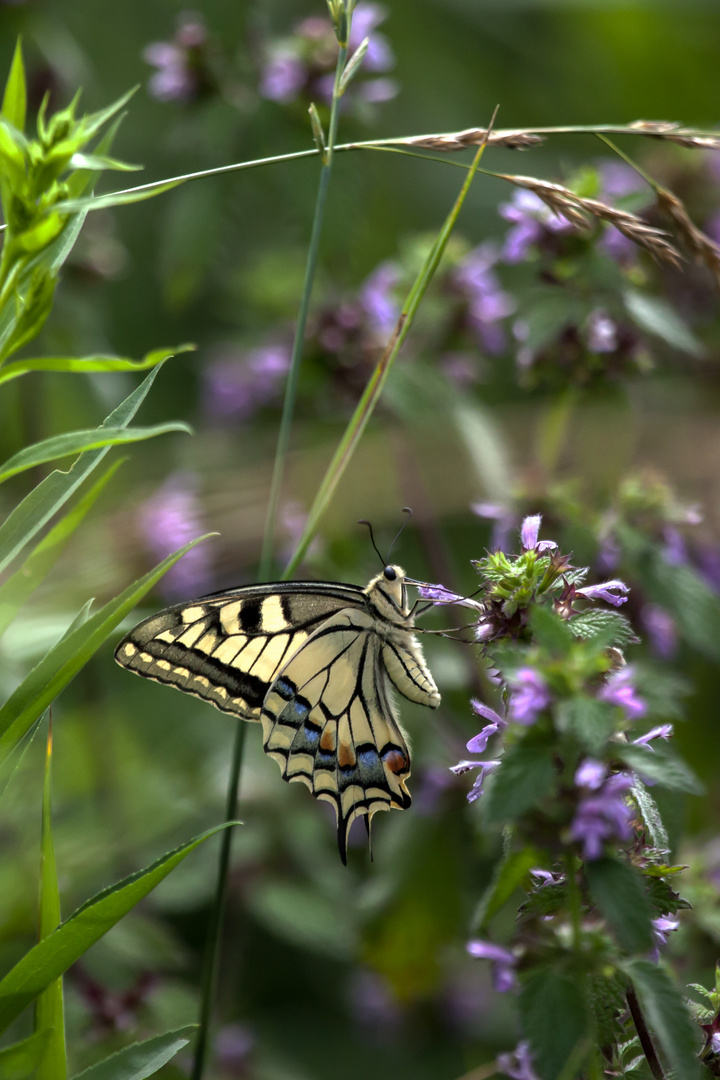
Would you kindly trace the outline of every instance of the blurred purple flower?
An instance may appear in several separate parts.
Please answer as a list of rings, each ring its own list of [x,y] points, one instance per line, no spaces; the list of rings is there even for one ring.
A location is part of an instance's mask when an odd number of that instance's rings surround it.
[[[241,1078],[249,1075],[249,1059],[255,1044],[255,1038],[248,1028],[239,1024],[229,1024],[219,1030],[215,1039],[215,1054],[218,1065],[224,1076]]]
[[[436,814],[439,802],[443,794],[452,785],[452,779],[446,775],[449,770],[443,767],[430,765],[422,769],[416,783],[413,793],[413,809],[422,816],[429,817]]]
[[[626,795],[633,785],[632,777],[626,773],[618,773],[609,777],[595,792],[580,799],[575,817],[571,825],[570,834],[572,839],[583,843],[584,857],[589,860],[597,859],[603,854],[605,842],[613,838],[620,840],[628,840],[631,836],[632,811],[627,802]],[[579,784],[578,775],[582,781],[581,766],[575,778]]]
[[[532,1065],[532,1056],[528,1040],[522,1040],[513,1052],[500,1054],[497,1059],[497,1069],[512,1080],[540,1080]]]
[[[638,249],[636,244],[613,226],[608,224],[605,228],[599,242],[599,246],[607,255],[620,264],[626,264],[636,259]]]
[[[663,528],[663,534],[664,546],[662,552],[662,557],[668,564],[673,566],[688,565],[690,561],[686,543],[684,538],[677,528],[671,525],[665,525]]]
[[[604,782],[607,776],[607,768],[605,764],[594,759],[586,759],[577,770],[575,776],[575,783],[578,787],[587,788],[590,790],[598,790]]]
[[[530,726],[535,723],[540,713],[550,703],[551,697],[544,680],[540,673],[529,667],[524,667],[517,670],[509,681],[511,689],[510,706],[507,714],[511,720],[524,726]]]
[[[174,101],[186,103],[197,99],[209,83],[203,52],[207,44],[207,33],[204,25],[197,15],[186,13],[180,16],[180,23],[172,41],[150,43],[142,52],[143,59],[158,70],[148,81],[148,92],[159,101]]]
[[[360,1],[352,13],[351,28],[348,43],[349,54],[354,52],[366,37],[369,38],[368,48],[362,64],[367,71],[384,72],[389,70],[395,65],[395,58],[388,40],[384,35],[374,33],[376,29],[387,17],[387,9],[379,3]]]
[[[633,683],[634,672],[630,665],[610,674],[605,684],[597,694],[598,699],[620,707],[623,709],[628,719],[637,719],[645,715],[647,708],[646,704],[638,695]]]
[[[620,198],[641,191],[649,191],[645,182],[635,169],[623,162],[615,159],[601,159],[598,163],[598,167],[601,183],[602,198]],[[652,195],[648,193],[648,203],[652,201]]]
[[[460,389],[464,390],[478,380],[478,364],[476,358],[468,353],[457,351],[443,354],[440,360],[440,366],[446,377]]]
[[[476,768],[480,770],[479,774],[475,781],[471,790],[467,795],[467,800],[471,803],[477,800],[483,793],[483,785],[485,776],[499,766],[501,762],[498,760],[493,760],[482,762],[464,760],[449,768],[456,775],[461,775]]]
[[[393,292],[400,279],[400,268],[390,260],[382,263],[370,274],[361,287],[359,297],[359,302],[369,319],[373,329],[382,337],[389,336],[396,324],[400,311],[400,305]]]
[[[401,1024],[403,1017],[403,1009],[392,991],[390,983],[376,972],[366,969],[360,969],[353,975],[349,990],[352,1013],[354,1017],[360,1024],[369,1029],[381,1039],[391,1036]]]
[[[583,597],[590,600],[600,599],[617,608],[627,601],[627,594],[630,590],[623,582],[618,579],[608,581],[591,586],[582,587],[575,590],[575,595]]]
[[[396,97],[399,93],[400,85],[396,80],[388,78],[377,78],[359,82],[355,89],[355,96],[370,104],[381,104]]]
[[[204,370],[204,402],[206,411],[212,416],[223,418],[247,419],[261,407],[273,401],[278,395],[281,383],[290,366],[290,349],[285,345],[274,344],[259,348],[245,355],[229,350],[221,352],[217,359],[210,362]]]
[[[290,52],[279,51],[270,57],[261,72],[259,91],[260,95],[266,99],[285,104],[295,100],[306,81],[307,73],[304,65],[298,56]]]
[[[139,529],[155,560],[160,561],[191,540],[203,533],[201,509],[196,493],[197,485],[195,478],[186,474],[175,474],[139,508]],[[189,598],[209,592],[212,585],[212,570],[207,545],[203,542],[189,551],[159,580],[158,589],[169,598]]]
[[[557,215],[534,193],[523,189],[517,189],[513,194],[510,201],[500,205],[499,212],[502,217],[513,225],[506,235],[501,255],[504,261],[510,263],[518,263],[525,259],[531,247],[539,243],[546,233],[560,233],[572,231],[573,227],[566,219]]]
[[[480,517],[491,520],[495,523],[493,529],[490,544],[490,550],[508,551],[510,544],[512,532],[516,526],[516,515],[507,507],[500,504],[485,502],[479,502],[471,505],[471,510]]]
[[[494,244],[484,243],[470,251],[456,268],[452,276],[452,283],[463,295],[468,305],[468,320],[480,343],[491,355],[498,355],[505,347],[505,334],[499,322],[514,312],[516,305],[514,299],[502,289],[493,268],[499,258]]]
[[[659,944],[663,945],[667,943],[667,934],[678,929],[680,924],[677,918],[662,916],[652,920],[652,923],[656,939]]]
[[[492,964],[492,977],[495,990],[500,993],[508,992],[516,986],[516,979],[515,972],[516,958],[512,952],[504,947],[476,939],[468,941],[466,948],[469,955],[475,958],[489,960]]]
[[[674,619],[664,608],[653,604],[645,604],[641,610],[640,617],[644,629],[647,635],[651,649],[660,658],[666,660],[672,659],[676,655],[678,644],[678,633]]]
[[[716,1032],[711,1037],[709,1046],[711,1050],[715,1053],[720,1053],[720,1033]]]
[[[673,725],[669,723],[657,726],[652,729],[644,735],[633,740],[633,745],[644,745],[651,751],[653,749],[649,744],[657,738],[661,738],[666,741],[673,736]]]
[[[586,325],[586,338],[588,347],[592,353],[608,353],[616,351],[618,344],[617,326],[611,318],[602,309],[598,309],[589,316]]]

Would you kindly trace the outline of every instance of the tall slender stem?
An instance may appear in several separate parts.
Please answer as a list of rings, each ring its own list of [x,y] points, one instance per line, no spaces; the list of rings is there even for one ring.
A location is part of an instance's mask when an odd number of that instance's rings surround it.
[[[295,332],[274,463],[259,571],[260,581],[267,580],[271,573],[275,535],[281,492],[295,403],[308,314],[317,265],[317,260],[336,142],[339,115],[340,81],[347,56],[347,45],[339,45],[326,150],[320,174],[311,235],[306,264],[304,281]]]
[[[222,833],[218,867],[218,876],[209,925],[203,967],[199,1028],[192,1073],[192,1080],[202,1080],[207,1054],[215,993],[220,939],[222,928],[231,850],[232,829],[226,828]],[[236,729],[227,793],[225,820],[235,820],[237,811],[239,782],[243,757],[246,723],[243,719],[238,719]]]

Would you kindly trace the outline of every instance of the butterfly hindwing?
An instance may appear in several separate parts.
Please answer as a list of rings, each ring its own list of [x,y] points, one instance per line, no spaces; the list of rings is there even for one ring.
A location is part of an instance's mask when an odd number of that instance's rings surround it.
[[[374,632],[372,618],[360,610],[344,610],[326,621],[299,648],[277,674],[261,709],[265,752],[280,764],[284,779],[303,781],[317,798],[332,802],[337,814],[339,851],[345,862],[348,831],[356,816],[367,815],[368,822],[376,811],[409,807],[411,800],[405,784],[410,772],[409,753],[405,735],[398,724],[390,698],[389,680],[382,661],[383,639]]]
[[[320,586],[297,583],[293,585],[239,589],[203,598],[192,603],[175,605],[143,621],[120,642],[114,655],[121,665],[141,675],[176,687],[210,702],[220,709],[248,720],[259,720],[262,703],[276,674],[315,629],[340,609],[362,602],[362,591],[352,586]]]

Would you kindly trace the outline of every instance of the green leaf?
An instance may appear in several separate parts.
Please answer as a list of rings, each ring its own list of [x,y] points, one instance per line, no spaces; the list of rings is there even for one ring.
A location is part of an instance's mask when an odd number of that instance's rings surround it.
[[[109,105],[95,113],[89,114],[81,119],[79,123],[82,133],[83,141],[87,142],[115,115],[127,104],[140,87],[135,86]]]
[[[27,599],[50,571],[75,531],[123,462],[115,461],[72,509],[68,511],[37,545],[15,573],[0,586],[0,636],[3,634]]]
[[[180,422],[171,422],[150,427],[126,428],[112,428],[104,426],[96,429],[66,433],[48,439],[25,448],[0,466],[0,483],[21,472],[47,462],[85,451],[103,447],[136,442],[173,432],[193,433],[187,424]]]
[[[667,789],[698,795],[704,793],[704,787],[688,765],[681,759],[660,748],[652,750],[644,746],[625,745],[621,744],[613,748],[616,755],[640,775],[642,779],[657,782]]]
[[[639,328],[658,337],[673,348],[702,359],[705,354],[703,345],[676,311],[667,301],[636,290],[627,289],[623,298],[628,313]]]
[[[153,1075],[188,1043],[198,1026],[193,1024],[130,1045],[89,1067],[75,1076],[72,1080],[142,1080]]]
[[[20,766],[41,725],[42,717],[40,717],[16,746],[11,754],[0,765],[0,799],[1,801],[10,783]]]
[[[70,165],[76,169],[87,169],[95,171],[109,170],[126,172],[143,170],[144,166],[131,164],[99,154],[89,154],[77,152],[72,155]]]
[[[632,790],[632,795],[639,809],[652,846],[664,851],[669,850],[669,838],[656,803],[643,783],[636,776]]]
[[[574,640],[573,634],[567,622],[546,607],[535,605],[530,610],[530,622],[534,637],[542,648],[556,655],[564,656],[569,652]]]
[[[579,694],[563,700],[558,704],[556,715],[557,728],[562,732],[573,735],[585,750],[594,755],[598,755],[616,728],[615,711],[612,705],[587,695]]]
[[[13,510],[0,527],[0,572],[15,558],[23,548],[64,504],[108,453],[110,448],[104,447],[83,454],[67,472],[54,471],[30,492],[28,496]],[[147,395],[160,369],[157,365],[139,387],[106,418],[103,426],[114,428],[127,427]]]
[[[622,948],[628,953],[641,953],[649,951],[653,947],[652,912],[640,874],[626,863],[610,856],[599,858],[585,863],[585,875],[592,899],[608,922]]]
[[[597,641],[599,647],[604,648],[610,645],[614,645],[621,648],[638,640],[629,622],[623,615],[598,609],[580,613],[569,620],[567,624],[570,630],[576,637],[593,642]]]
[[[49,716],[43,792],[41,854],[41,873],[39,907],[39,941],[46,939],[60,925],[60,903],[52,826],[52,715]],[[35,1020],[35,1032],[49,1031],[49,1036],[37,1074],[38,1080],[65,1080],[67,1073],[62,975],[48,984],[39,995],[36,1003]]]
[[[578,1067],[592,1045],[593,1033],[576,982],[565,976],[548,970],[540,970],[531,975],[523,984],[520,995],[520,1011],[523,1034],[528,1038],[533,1055],[533,1064],[542,1080],[556,1080],[569,1074],[563,1071],[578,1057]],[[573,1070],[568,1076],[576,1075]]]
[[[0,762],[4,759],[34,722],[51,703],[104,642],[112,631],[173,564],[206,536],[202,536],[185,545],[103,607],[97,613],[58,642],[31,671],[0,709]]]
[[[187,343],[174,348],[157,349],[150,352],[141,360],[137,361],[129,359],[98,355],[84,358],[70,357],[50,357],[26,359],[5,364],[0,370],[0,384],[33,371],[51,371],[69,373],[79,373],[137,371],[155,367],[171,357],[195,349],[194,345]]]
[[[18,131],[23,131],[25,126],[26,108],[26,85],[21,43],[19,37],[15,49],[2,103],[2,114]]]
[[[122,192],[105,194],[98,196],[69,200],[63,203],[63,210],[73,213],[86,213],[93,210],[109,209],[115,206],[128,205],[143,201],[164,193],[177,187],[186,182],[185,178],[179,178],[171,181],[152,183]]]
[[[168,853],[146,868],[135,873],[97,894],[79,908],[49,936],[29,950],[0,982],[0,1031],[4,1031],[14,1020],[42,991],[47,985],[66,971],[99,939],[150,892],[198,845],[224,828],[241,822],[231,821],[215,827]]]
[[[37,1075],[37,1071],[49,1037],[49,1032],[45,1031],[36,1033],[21,1041],[0,1050],[0,1076],[5,1080],[32,1080]]]
[[[553,751],[551,747],[532,744],[526,739],[507,750],[499,767],[488,780],[488,787],[485,797],[485,811],[487,823],[504,824],[515,821],[549,794],[554,788],[556,781],[556,773],[553,761]]]
[[[701,1048],[701,1034],[691,1019],[681,995],[665,969],[647,960],[637,959],[624,962],[620,966],[631,980],[646,1020],[676,1075],[683,1080],[698,1080],[707,1075],[698,1060],[697,1055]]]
[[[483,928],[496,913],[500,910],[513,894],[527,879],[531,869],[541,864],[542,856],[534,847],[527,847],[521,850],[511,853],[496,865],[492,880],[480,900],[472,921],[472,932],[476,932]]]

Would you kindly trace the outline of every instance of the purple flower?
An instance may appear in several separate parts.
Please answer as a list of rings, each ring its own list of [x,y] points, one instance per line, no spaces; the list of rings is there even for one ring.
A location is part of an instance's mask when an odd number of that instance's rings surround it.
[[[630,590],[621,580],[614,579],[609,581],[595,585],[581,588],[575,590],[575,594],[590,600],[601,599],[613,606],[618,607],[627,601],[627,594]]]
[[[200,504],[197,498],[195,478],[184,474],[175,474],[141,506],[139,512],[139,528],[154,558],[159,561],[202,533]],[[208,592],[212,586],[212,571],[207,547],[204,542],[191,549],[164,575],[159,584],[161,592],[170,599],[188,598]]]
[[[593,759],[586,759],[577,770],[574,778],[576,786],[596,790],[601,787],[607,776],[607,769],[604,763],[598,761]]]
[[[547,233],[560,233],[572,231],[573,226],[565,219],[556,215],[535,193],[522,189],[517,189],[509,202],[500,205],[499,212],[502,217],[513,225],[506,235],[501,255],[505,262],[516,263],[525,259],[531,247],[539,243]]]
[[[654,653],[662,659],[667,660],[672,659],[677,652],[678,638],[677,628],[673,617],[662,607],[652,604],[645,604],[641,610],[640,617],[651,647]]]
[[[216,359],[210,362],[205,369],[204,403],[207,413],[218,418],[248,419],[261,407],[277,398],[281,384],[290,366],[290,349],[284,345],[269,345],[250,352],[244,356],[230,349],[221,351]]]
[[[476,939],[467,942],[467,951],[472,957],[489,960],[493,963],[492,974],[494,987],[497,992],[504,993],[514,988],[516,984],[515,969],[516,959],[513,953],[504,947]]]
[[[261,72],[259,91],[260,95],[266,99],[286,104],[296,99],[306,81],[307,73],[304,65],[297,55],[289,51],[278,51],[270,57]]]
[[[186,103],[197,99],[208,84],[208,74],[205,67],[203,51],[207,43],[207,34],[204,26],[197,17],[185,15],[181,17],[181,21],[172,42],[152,42],[143,51],[143,59],[158,70],[148,81],[148,92],[159,101],[174,101]]]
[[[648,744],[658,738],[661,738],[666,741],[673,736],[673,725],[668,723],[661,725],[655,727],[644,735],[632,741],[634,745],[643,745],[652,751],[652,747]]]
[[[449,768],[456,775],[461,775],[473,769],[480,769],[479,774],[475,781],[471,790],[467,796],[467,800],[471,803],[477,800],[483,792],[483,785],[485,776],[490,772],[497,768],[500,764],[500,760],[493,760],[484,762],[464,760]]]
[[[492,709],[476,699],[472,699],[471,704],[475,713],[490,721],[483,729],[466,744],[468,750],[472,753],[483,753],[486,749],[488,741],[493,735],[507,726],[507,721]]]
[[[638,696],[632,680],[634,673],[632,667],[628,666],[618,671],[612,672],[606,682],[597,695],[598,699],[620,707],[624,710],[628,719],[637,719],[646,714],[647,707],[644,701]]]
[[[369,38],[368,48],[362,64],[367,71],[383,72],[391,69],[395,63],[395,58],[388,40],[384,35],[374,33],[376,29],[387,17],[387,9],[378,3],[360,1],[353,11],[348,46],[350,53],[354,52],[366,37]]]
[[[367,315],[373,328],[382,337],[388,336],[394,328],[400,311],[400,305],[393,292],[400,278],[400,269],[395,263],[388,261],[380,264],[365,281],[361,288],[359,296],[360,304]]]
[[[658,945],[665,945],[668,939],[667,935],[671,932],[678,930],[680,924],[677,918],[662,916],[652,920],[654,935]]]
[[[517,670],[509,681],[512,690],[510,699],[509,718],[524,726],[530,726],[535,723],[539,714],[550,703],[551,697],[543,677],[534,669],[530,667],[525,667]]]
[[[720,1053],[720,1033],[716,1032],[711,1037],[709,1046],[711,1050],[716,1053]]]
[[[553,550],[557,548],[557,543],[549,540],[542,541],[538,541],[539,530],[542,519],[542,515],[536,514],[525,518],[522,524],[521,531],[521,541],[523,550],[528,551],[534,550],[539,554],[543,554],[548,551]]]
[[[686,542],[678,529],[670,525],[666,525],[663,529],[664,548],[662,554],[663,558],[668,564],[676,566],[689,564],[689,559]]]
[[[587,860],[598,859],[603,853],[605,844],[609,839],[628,840],[631,836],[632,811],[625,796],[633,785],[632,777],[626,773],[618,773],[609,777],[596,792],[580,799],[570,830],[571,838],[583,844],[584,855]]]
[[[586,336],[588,348],[594,353],[608,353],[615,352],[618,346],[618,340],[617,327],[613,320],[602,310],[598,309],[589,315],[586,326]]]
[[[497,253],[493,244],[485,243],[469,252],[454,271],[451,282],[463,294],[468,306],[468,320],[482,346],[493,355],[499,354],[505,348],[505,335],[499,323],[515,310],[516,304],[512,297],[503,290],[492,268],[497,261]]]
[[[512,1080],[540,1080],[532,1065],[532,1056],[528,1040],[522,1040],[513,1052],[499,1055],[497,1059],[497,1069]]]
[[[511,533],[516,525],[516,516],[507,506],[486,502],[479,502],[471,505],[471,510],[480,517],[494,521],[494,525],[489,549],[505,551],[509,550]]]
[[[647,190],[646,183],[635,169],[621,161],[614,159],[601,159],[598,164],[603,195],[609,198],[620,198],[643,190]],[[648,196],[648,202],[652,201],[652,197]]]
[[[390,1036],[401,1024],[403,1017],[403,1009],[393,992],[391,984],[381,975],[369,969],[360,969],[354,973],[349,989],[351,1009],[356,1020],[381,1038]]]
[[[481,614],[485,615],[485,605],[481,602],[450,591],[444,585],[413,582],[411,579],[406,579],[409,584],[415,584],[420,598],[429,601],[438,606],[453,604],[469,608]]]
[[[238,1024],[230,1024],[220,1029],[217,1034],[215,1042],[215,1053],[218,1063],[229,1075],[236,1076],[246,1075],[248,1067],[248,1061],[255,1044],[255,1039],[251,1031],[245,1026]]]

